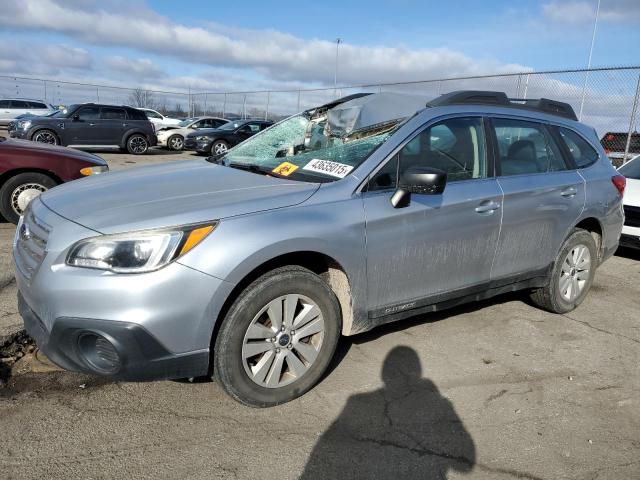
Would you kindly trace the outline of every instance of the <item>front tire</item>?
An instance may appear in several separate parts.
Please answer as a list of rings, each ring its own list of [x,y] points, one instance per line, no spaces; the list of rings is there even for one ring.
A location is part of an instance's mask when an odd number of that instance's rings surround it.
[[[149,147],[149,143],[145,136],[140,134],[132,134],[127,140],[126,146],[128,153],[135,155],[141,155],[147,152]]]
[[[224,319],[216,339],[214,349],[214,375],[227,393],[243,404],[254,407],[269,407],[290,401],[304,394],[316,384],[326,370],[333,356],[341,331],[341,315],[338,301],[332,290],[319,276],[302,267],[290,266],[277,269],[260,277],[248,286],[234,302]]]
[[[17,225],[19,218],[24,212],[28,203],[45,191],[58,185],[53,179],[43,174],[34,172],[26,172],[14,176],[8,179],[0,188],[0,214],[7,220]]]
[[[226,154],[230,147],[229,143],[223,140],[217,140],[212,144],[211,149],[211,155],[221,155]]]
[[[56,134],[51,130],[46,129],[42,129],[37,131],[32,135],[31,140],[40,143],[55,145],[59,145],[60,142]]]
[[[167,143],[169,150],[175,151],[179,151],[183,150],[184,146],[184,138],[180,135],[172,135],[172,136],[168,138]]]
[[[598,262],[598,251],[595,241],[589,232],[581,229],[574,229],[563,244],[556,258],[551,272],[547,278],[545,286],[532,292],[531,299],[537,306],[553,313],[566,313],[573,310],[582,303],[591,287]]]

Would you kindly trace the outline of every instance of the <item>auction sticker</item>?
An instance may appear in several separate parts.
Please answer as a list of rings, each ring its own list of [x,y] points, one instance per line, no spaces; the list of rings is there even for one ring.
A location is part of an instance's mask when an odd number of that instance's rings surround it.
[[[345,177],[353,168],[353,166],[325,160],[317,159],[313,159],[301,169],[321,173],[339,178]]]
[[[282,176],[289,176],[299,168],[298,166],[293,164],[289,162],[284,162],[282,163],[272,170],[272,172]]]

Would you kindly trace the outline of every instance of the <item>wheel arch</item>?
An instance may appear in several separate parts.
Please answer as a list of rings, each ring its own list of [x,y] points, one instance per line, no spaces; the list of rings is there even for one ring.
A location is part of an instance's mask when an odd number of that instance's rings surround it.
[[[604,234],[604,230],[601,222],[596,218],[592,216],[581,219],[573,228],[585,230],[590,233],[594,240],[595,241],[598,253],[598,259],[599,263],[602,259],[604,254],[604,246],[605,244],[603,236]]]
[[[60,133],[57,129],[52,127],[48,125],[40,125],[32,128],[28,135],[28,139],[32,141],[34,136],[40,131],[45,130],[51,131],[56,137],[58,141],[58,145],[62,145],[62,137]]]
[[[120,146],[122,148],[126,148],[128,140],[129,140],[132,135],[139,134],[143,136],[148,140],[148,134],[140,129],[135,128],[137,129],[131,129],[127,131],[123,134],[122,139]]]
[[[57,183],[58,185],[64,183],[64,181],[54,173],[48,170],[40,168],[24,167],[10,170],[0,174],[0,188],[7,181],[11,178],[17,175],[24,173],[38,173],[43,174],[49,177]]]
[[[307,269],[320,276],[330,287],[338,299],[342,315],[342,335],[349,335],[353,321],[353,305],[351,299],[351,284],[347,275],[346,271],[340,263],[329,255],[316,251],[306,250],[304,251],[294,251],[278,255],[256,266],[246,274],[234,287],[225,300],[218,314],[211,337],[211,346],[215,344],[219,329],[225,316],[234,302],[246,287],[262,275],[277,268],[285,266],[299,266]]]

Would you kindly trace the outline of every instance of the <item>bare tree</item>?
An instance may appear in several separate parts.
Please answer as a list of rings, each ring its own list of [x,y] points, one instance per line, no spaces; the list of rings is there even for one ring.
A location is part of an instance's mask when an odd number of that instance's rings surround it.
[[[147,90],[140,88],[136,88],[129,94],[128,98],[128,102],[131,106],[141,108],[153,108],[154,102],[155,104],[153,93]]]

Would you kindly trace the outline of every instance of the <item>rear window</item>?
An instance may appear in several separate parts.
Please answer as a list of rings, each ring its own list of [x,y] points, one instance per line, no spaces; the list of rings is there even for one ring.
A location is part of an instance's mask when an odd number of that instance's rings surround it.
[[[598,159],[598,154],[594,148],[590,144],[574,131],[560,127],[559,132],[578,168],[585,168],[595,163]]]
[[[101,118],[105,120],[122,120],[126,119],[126,115],[125,110],[121,108],[107,107],[102,107],[101,112]]]
[[[136,109],[131,108],[133,109],[127,109],[127,114],[129,119],[134,120],[148,120],[146,113]]]

